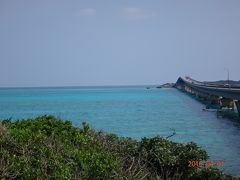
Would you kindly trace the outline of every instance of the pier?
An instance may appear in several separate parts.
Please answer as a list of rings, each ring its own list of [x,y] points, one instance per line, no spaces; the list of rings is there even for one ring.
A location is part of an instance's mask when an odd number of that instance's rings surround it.
[[[220,105],[221,108],[229,109],[233,111],[238,114],[239,118],[240,116],[240,86],[227,84],[220,84],[207,82],[203,82],[195,80],[189,77],[179,77],[175,85],[176,88],[196,96],[199,97],[212,104]]]

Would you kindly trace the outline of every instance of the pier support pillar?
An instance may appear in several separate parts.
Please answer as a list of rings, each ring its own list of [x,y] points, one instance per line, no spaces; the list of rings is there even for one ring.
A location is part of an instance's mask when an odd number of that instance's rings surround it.
[[[234,101],[231,99],[226,98],[222,98],[220,101],[220,103],[221,107],[232,108],[234,107]]]
[[[234,101],[234,106],[235,104],[238,112],[239,118],[240,116],[240,100],[236,101]]]
[[[209,100],[210,104],[218,104],[219,102],[219,97],[218,96],[210,95],[208,97],[208,102]]]
[[[200,97],[205,101],[207,101],[209,97],[209,95],[204,93],[201,93]]]

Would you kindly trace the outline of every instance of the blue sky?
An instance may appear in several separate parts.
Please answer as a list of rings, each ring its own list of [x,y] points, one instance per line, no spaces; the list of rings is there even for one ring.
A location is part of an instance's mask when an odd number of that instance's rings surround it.
[[[33,86],[63,86],[114,85],[160,84],[166,82],[175,82],[179,76],[189,75],[198,80],[218,80],[227,78],[227,68],[230,72],[230,79],[240,80],[240,1],[236,0],[200,0],[196,1],[188,0],[173,0],[169,1],[155,0],[95,0],[89,1],[32,0],[0,0],[0,87]]]

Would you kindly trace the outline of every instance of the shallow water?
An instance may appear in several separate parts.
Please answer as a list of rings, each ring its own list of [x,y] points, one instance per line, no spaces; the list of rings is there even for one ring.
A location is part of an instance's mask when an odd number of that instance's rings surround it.
[[[79,88],[75,87],[73,88],[22,88],[0,89],[0,119],[8,118],[12,117],[13,119],[34,117],[45,114],[52,114],[64,119],[70,119],[77,127],[83,121],[89,122],[92,127],[109,132],[115,133],[121,136],[129,136],[133,138],[139,139],[144,136],[152,137],[156,135],[167,136],[171,134],[174,128],[177,134],[170,139],[182,143],[193,141],[197,143],[208,151],[211,160],[215,161],[220,160],[225,160],[224,171],[236,175],[240,175],[240,123],[229,119],[217,118],[215,112],[203,112],[204,105],[187,95],[175,89],[158,89],[154,88],[148,89],[144,87],[81,87]]]

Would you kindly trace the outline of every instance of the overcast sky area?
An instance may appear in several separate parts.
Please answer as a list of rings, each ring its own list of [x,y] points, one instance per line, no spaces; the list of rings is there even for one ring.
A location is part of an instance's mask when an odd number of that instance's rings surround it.
[[[127,85],[159,84],[167,82],[175,82],[179,76],[188,75],[198,80],[214,80],[227,79],[227,69],[230,73],[230,79],[240,80],[240,0],[234,0],[161,0],[88,0],[84,1],[78,0],[65,1],[55,0],[0,0],[0,87],[66,86]]]

